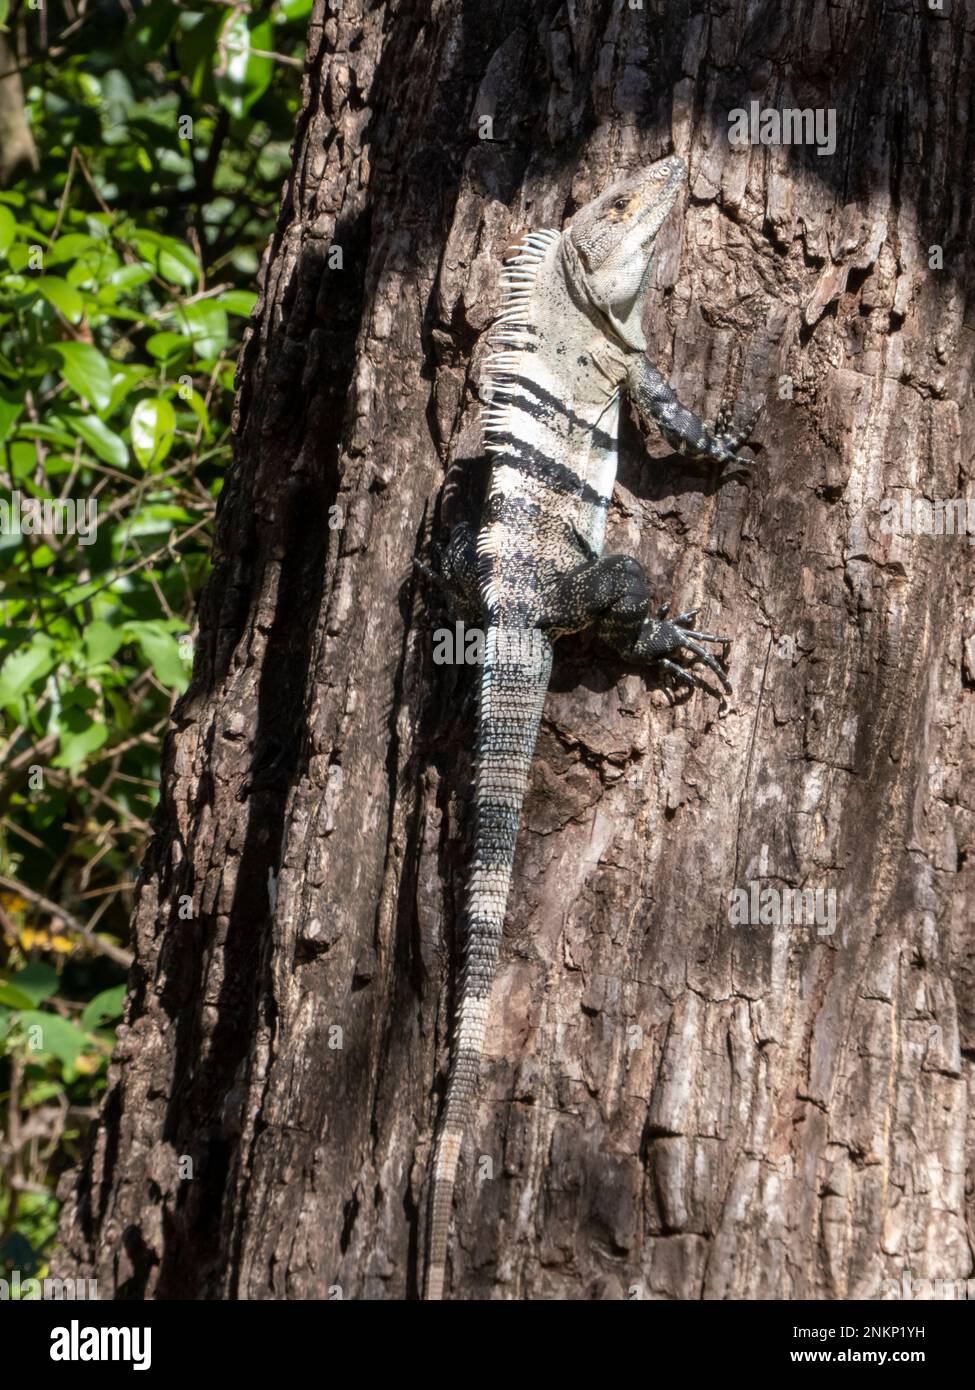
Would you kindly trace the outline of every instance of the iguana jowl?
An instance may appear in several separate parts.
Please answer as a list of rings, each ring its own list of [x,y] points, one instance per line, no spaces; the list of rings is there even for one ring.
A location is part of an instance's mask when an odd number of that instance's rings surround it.
[[[626,554],[601,557],[607,513],[616,474],[620,401],[623,390],[677,451],[726,464],[755,421],[733,431],[726,423],[709,431],[647,360],[641,321],[654,242],[686,179],[685,164],[675,155],[615,184],[576,214],[566,231],[529,233],[505,271],[506,305],[494,328],[483,389],[485,448],[495,457],[479,533],[458,527],[443,559],[444,578],[468,612],[478,612],[486,628],[476,749],[475,834],[465,911],[463,956],[449,1077],[431,1169],[425,1296],[442,1297],[453,1192],[461,1146],[471,1118],[493,978],[499,954],[519,821],[551,668],[553,638],[592,625],[626,660],[658,663],[694,686],[704,683],[670,657],[684,649],[698,657],[730,691],[724,667],[700,644],[727,640],[692,628],[693,612],[667,619],[667,606],[651,612],[648,582],[640,562]]]

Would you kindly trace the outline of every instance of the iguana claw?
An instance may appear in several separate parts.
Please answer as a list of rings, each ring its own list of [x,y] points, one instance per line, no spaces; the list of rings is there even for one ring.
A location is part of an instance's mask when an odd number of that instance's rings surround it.
[[[725,666],[703,646],[701,642],[712,642],[726,645],[731,641],[727,637],[692,629],[686,624],[701,610],[695,609],[674,619],[659,622],[659,629],[650,640],[654,658],[670,672],[678,672],[691,684],[707,689],[697,676],[686,668],[668,659],[668,654],[686,650],[691,652],[718,678],[727,693],[731,693],[732,689]]]

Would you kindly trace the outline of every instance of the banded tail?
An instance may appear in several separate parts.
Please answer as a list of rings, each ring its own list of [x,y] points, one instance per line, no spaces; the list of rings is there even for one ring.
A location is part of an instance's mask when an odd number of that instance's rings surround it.
[[[425,1299],[438,1301],[442,1296],[454,1188],[460,1151],[472,1114],[491,991],[499,953],[520,817],[551,669],[552,648],[545,634],[536,629],[503,627],[494,622],[487,628],[478,720],[474,847],[466,901],[464,950],[446,1095],[434,1149],[430,1189]]]

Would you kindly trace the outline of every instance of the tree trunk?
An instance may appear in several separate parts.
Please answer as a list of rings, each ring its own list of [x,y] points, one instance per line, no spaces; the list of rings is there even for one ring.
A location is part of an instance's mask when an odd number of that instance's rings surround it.
[[[8,187],[19,177],[39,167],[37,150],[26,114],[18,53],[4,31],[0,29],[0,188]],[[27,47],[23,43],[19,46],[23,50]]]
[[[195,676],[165,747],[162,796],[134,922],[137,962],[91,1163],[66,1187],[61,1272],[98,1277],[103,1298],[416,1297],[423,1236],[425,1165],[445,1074],[457,919],[470,827],[473,674],[432,660],[439,601],[410,567],[447,521],[478,512],[477,335],[498,311],[500,258],[515,234],[562,221],[613,179],[675,149],[689,162],[689,196],[662,234],[647,324],[651,355],[690,406],[711,420],[725,395],[768,397],[751,473],[719,476],[627,426],[606,548],[638,556],[659,593],[730,636],[734,695],[724,712],[704,693],[676,698],[584,637],[560,645],[525,812],[475,1123],[458,1187],[447,1294],[457,1298],[876,1298],[886,1280],[968,1277],[974,1267],[965,1193],[975,1138],[967,1092],[975,1049],[972,901],[975,884],[975,553],[965,535],[902,534],[905,502],[973,497],[970,288],[963,262],[974,233],[968,140],[975,5],[738,1],[719,12],[696,3],[318,3],[293,169],[239,372],[236,458],[220,510],[216,570],[203,603]],[[728,112],[759,107],[835,109],[836,153],[796,144],[733,146]],[[797,887],[819,895],[814,925],[769,925],[772,896]]]

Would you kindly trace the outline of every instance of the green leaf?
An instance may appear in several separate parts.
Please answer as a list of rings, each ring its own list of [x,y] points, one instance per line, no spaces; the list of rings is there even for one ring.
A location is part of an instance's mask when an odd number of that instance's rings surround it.
[[[112,376],[109,361],[91,344],[74,342],[53,345],[53,350],[60,355],[62,362],[61,375],[79,396],[90,401],[98,410],[104,410],[109,405],[112,389]]]
[[[266,19],[254,24],[253,16],[242,10],[233,10],[223,24],[218,41],[219,49],[224,59],[223,63],[214,69],[214,80],[218,97],[222,105],[235,117],[242,117],[267,89],[273,76],[273,59],[255,54],[255,48],[267,52],[273,48],[273,31],[270,22]]]
[[[81,1026],[90,1031],[122,1015],[127,986],[122,984],[99,993],[88,1003],[81,1016]]]
[[[13,242],[16,232],[17,223],[7,207],[0,206],[0,254],[6,253]]]
[[[5,387],[0,387],[0,443],[6,438],[22,412],[25,404],[23,393],[9,390]]]
[[[123,289],[131,289],[141,286],[151,279],[152,272],[142,265],[129,263],[120,266],[107,277],[110,285]]]
[[[156,333],[150,336],[146,343],[146,348],[151,355],[158,360],[167,361],[177,356],[185,354],[189,349],[190,345],[184,335],[168,331]]]
[[[0,705],[5,707],[13,703],[38,680],[47,676],[56,663],[57,658],[53,643],[46,634],[37,633],[26,647],[9,655],[0,667]]]
[[[158,679],[164,686],[183,692],[188,684],[188,675],[180,654],[176,638],[161,622],[145,621],[125,624],[126,637],[138,645],[144,657],[151,665]]]
[[[31,247],[21,242],[14,242],[6,247],[7,262],[11,270],[18,273],[28,269],[31,261]]]
[[[188,79],[191,93],[194,97],[209,101],[214,100],[213,71],[218,34],[226,15],[216,6],[209,13],[184,12],[180,15],[174,47],[179,66]]]
[[[257,301],[257,296],[255,292],[244,290],[229,290],[219,295],[215,301],[229,313],[245,317],[250,316]]]
[[[190,338],[195,354],[201,358],[216,358],[228,343],[229,329],[226,311],[215,300],[203,300],[176,308],[176,316],[184,333]]]
[[[184,392],[184,387],[181,385],[177,393],[179,400],[189,406],[203,428],[204,436],[209,441],[212,437],[212,429],[206,404],[203,398],[194,388],[190,388],[188,392]]]
[[[160,463],[169,452],[173,441],[175,426],[175,413],[169,400],[158,397],[139,401],[134,409],[131,420],[131,434],[133,451],[141,465],[147,469]]]
[[[156,58],[165,48],[179,13],[172,0],[151,0],[150,4],[139,10],[134,18],[129,21],[125,31],[125,46],[134,62],[144,63]]]
[[[28,1058],[31,1054],[50,1055],[67,1065],[72,1065],[88,1043],[85,1035],[76,1025],[56,1014],[44,1011],[28,1011],[20,1015],[17,1021],[19,1029],[27,1032]]]
[[[102,86],[98,78],[93,74],[82,69],[78,74],[78,80],[83,93],[93,105],[100,105],[102,97]]]
[[[15,438],[8,447],[12,477],[18,485],[29,477],[34,471],[37,461],[37,453],[36,444],[26,442]]]
[[[148,381],[154,374],[152,365],[143,363],[115,363],[112,379],[112,396],[106,413],[113,414],[124,399],[132,390]]]
[[[52,761],[53,767],[65,769],[73,773],[77,772],[90,755],[102,747],[108,739],[109,729],[105,723],[92,720],[85,710],[77,707],[72,707],[62,712],[58,754]]]
[[[56,446],[71,449],[75,446],[75,438],[62,427],[25,421],[17,425],[14,431],[14,438],[32,442],[38,440],[42,440]]]
[[[98,458],[121,469],[127,467],[129,460],[128,448],[122,438],[107,427],[99,417],[92,415],[80,416],[66,413],[61,419],[84,441]]]
[[[197,518],[184,507],[169,503],[151,502],[135,512],[126,528],[126,535],[146,534],[150,531],[158,532],[172,529],[172,523],[177,522],[184,526],[192,525]]]
[[[313,4],[313,0],[280,0],[280,11],[289,21],[304,19],[311,11]]]
[[[44,1079],[32,1082],[26,1086],[22,1094],[22,1106],[27,1110],[43,1105],[55,1099],[59,1100],[63,1093],[63,1087],[61,1082],[53,1079]]]
[[[132,237],[133,244],[141,257],[165,280],[186,288],[197,285],[202,273],[198,260],[190,248],[174,238],[140,229]]]
[[[84,301],[80,293],[66,281],[58,277],[46,275],[38,278],[33,284],[47,302],[59,312],[71,323],[79,323],[84,311]]]
[[[56,971],[46,962],[36,961],[30,963],[10,979],[10,984],[29,999],[31,1005],[35,1006],[58,991],[59,978]]]
[[[50,266],[76,260],[86,252],[91,251],[101,254],[104,247],[94,237],[81,233],[66,233],[58,238],[45,253],[45,265]]]
[[[125,639],[122,630],[117,626],[97,620],[88,624],[85,629],[84,644],[88,666],[102,665],[114,655]]]
[[[252,247],[241,245],[234,249],[230,257],[231,264],[243,275],[250,277],[257,275],[260,263],[256,250]]]
[[[65,277],[74,287],[83,286],[96,293],[108,281],[111,274],[119,264],[119,258],[111,248],[96,244],[67,267]]]
[[[124,732],[132,728],[133,724],[133,711],[127,700],[114,690],[109,689],[104,691],[109,705],[114,715],[114,722],[118,729]]]
[[[13,986],[8,982],[0,981],[0,1004],[16,1010],[31,1009],[35,1001],[28,995]]]

